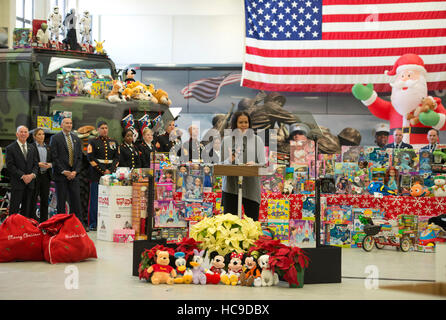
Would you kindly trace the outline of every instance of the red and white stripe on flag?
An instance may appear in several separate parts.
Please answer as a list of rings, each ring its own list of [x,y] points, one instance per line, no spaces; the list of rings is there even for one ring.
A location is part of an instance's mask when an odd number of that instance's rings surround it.
[[[242,86],[270,91],[319,92],[350,92],[353,85],[357,83],[372,83],[376,92],[390,92],[389,77],[384,72],[391,69],[396,60],[402,55],[408,53],[418,54],[424,61],[427,72],[428,90],[440,90],[446,88],[446,1],[432,0],[269,0],[245,0],[246,39],[245,54],[242,77]]]
[[[228,74],[216,77],[207,78],[198,80],[191,83],[184,87],[181,91],[185,99],[194,98],[203,103],[208,103],[214,100],[219,94],[221,87],[231,84],[236,83],[240,83],[241,79],[241,74],[240,73],[236,74]]]

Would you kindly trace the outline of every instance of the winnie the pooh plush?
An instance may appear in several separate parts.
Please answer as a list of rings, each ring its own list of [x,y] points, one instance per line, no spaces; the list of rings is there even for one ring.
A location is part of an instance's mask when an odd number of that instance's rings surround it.
[[[156,285],[159,284],[174,284],[174,279],[177,275],[175,269],[169,265],[170,262],[169,253],[166,251],[157,250],[156,255],[156,264],[150,266],[147,271],[149,274],[153,272],[151,279],[152,284]]]

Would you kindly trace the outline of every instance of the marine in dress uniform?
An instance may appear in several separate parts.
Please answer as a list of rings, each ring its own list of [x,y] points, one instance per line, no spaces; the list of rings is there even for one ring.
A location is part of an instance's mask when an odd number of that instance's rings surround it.
[[[90,163],[89,171],[90,183],[89,219],[89,224],[90,230],[95,230],[97,227],[98,193],[99,180],[103,175],[115,172],[119,164],[119,156],[120,150],[117,141],[114,140],[108,137],[108,127],[106,122],[103,121],[98,123],[98,132],[101,134],[97,137],[89,140],[87,150],[87,156]]]

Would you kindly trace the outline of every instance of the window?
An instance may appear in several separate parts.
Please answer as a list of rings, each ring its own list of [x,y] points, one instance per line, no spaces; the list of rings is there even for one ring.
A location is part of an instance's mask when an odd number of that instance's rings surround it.
[[[19,28],[32,28],[32,22],[34,15],[34,0],[16,0],[16,27]]]

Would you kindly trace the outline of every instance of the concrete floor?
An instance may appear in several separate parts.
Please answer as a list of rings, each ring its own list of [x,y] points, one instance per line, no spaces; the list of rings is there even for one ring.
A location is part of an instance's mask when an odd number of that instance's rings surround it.
[[[98,258],[74,264],[58,264],[52,265],[46,262],[17,262],[0,264],[0,300],[9,299],[26,299],[75,300],[80,299],[99,300],[156,300],[160,299],[175,300],[244,300],[248,299],[271,300],[277,299],[286,300],[341,300],[345,299],[356,300],[397,300],[445,299],[445,297],[384,289],[381,287],[391,285],[430,283],[435,280],[435,254],[415,252],[401,253],[392,248],[372,251],[368,253],[360,249],[342,249],[342,282],[337,284],[318,284],[306,285],[301,289],[288,289],[286,283],[282,283],[277,287],[248,288],[239,286],[211,285],[161,285],[155,286],[140,280],[132,275],[132,244],[121,244],[96,240],[96,231],[88,233],[96,245]],[[378,272],[379,282],[374,282],[366,278],[370,275],[369,267]],[[76,273],[78,281],[73,283]],[[77,288],[72,285],[78,283]]]

